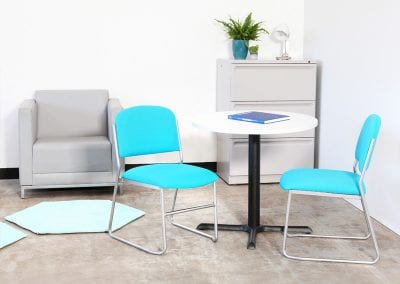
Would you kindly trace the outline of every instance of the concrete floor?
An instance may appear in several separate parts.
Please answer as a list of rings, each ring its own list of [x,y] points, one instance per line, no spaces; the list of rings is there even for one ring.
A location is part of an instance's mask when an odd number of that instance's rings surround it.
[[[257,235],[257,250],[246,250],[247,234],[239,232],[219,232],[219,239],[217,243],[171,226],[167,225],[168,250],[165,256],[149,255],[110,238],[106,233],[58,235],[36,235],[28,231],[28,237],[0,251],[0,283],[138,283],[142,282],[159,283],[339,283],[400,283],[400,237],[378,223],[374,222],[382,259],[375,265],[361,265],[303,262],[285,259],[281,253],[282,233],[266,233]],[[294,196],[292,225],[311,225],[315,233],[361,234],[365,231],[363,215],[345,200],[307,196]],[[111,199],[111,189],[68,189],[27,191],[25,200],[19,199],[18,180],[0,180],[0,218],[43,201],[91,199]],[[123,195],[118,197],[119,202],[144,210],[147,215],[121,229],[118,234],[135,240],[143,244],[148,244],[155,249],[159,243],[159,200],[157,192],[127,185]],[[370,241],[346,241],[290,239],[288,249],[292,252],[318,256],[371,257],[373,252]],[[218,186],[219,216],[220,223],[247,223],[247,186],[229,186],[219,181]],[[283,224],[287,195],[276,185],[262,185],[261,220],[263,224]],[[205,189],[184,191],[178,195],[178,205],[187,206],[208,201],[211,190]],[[188,225],[212,221],[211,208],[193,213],[177,216],[176,220]],[[167,192],[167,207],[172,199],[172,192]]]

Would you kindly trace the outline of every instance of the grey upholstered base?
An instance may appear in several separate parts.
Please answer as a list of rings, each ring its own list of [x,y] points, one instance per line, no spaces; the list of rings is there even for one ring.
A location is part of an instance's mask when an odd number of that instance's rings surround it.
[[[39,186],[41,185],[29,186],[20,186],[21,189],[20,196],[23,200],[25,197],[25,190],[33,189],[52,188],[56,189],[57,188],[74,188],[93,187],[114,187],[116,183],[102,183],[96,184],[90,183],[92,184],[66,184],[54,185],[48,186],[50,185],[45,185]],[[119,193],[122,194],[122,187],[119,187]]]
[[[48,185],[38,186],[21,186],[21,190],[34,189],[51,189],[66,188],[64,189],[71,188],[76,188],[95,187],[114,187],[115,183],[101,183],[97,184],[79,184],[73,185],[69,184],[57,185],[52,185],[50,188]],[[24,198],[24,196],[21,197]]]
[[[33,174],[33,185],[21,185],[21,198],[25,198],[24,194],[26,189],[53,188],[73,188],[88,187],[92,187],[115,186],[115,179],[112,172],[83,172],[81,173],[62,173],[40,174]]]
[[[115,182],[112,172],[83,172],[79,173],[62,173],[40,174],[33,174],[33,186],[37,186],[48,185],[48,187],[52,187],[56,185],[65,184],[69,184],[73,186],[79,184],[88,184],[111,183]]]

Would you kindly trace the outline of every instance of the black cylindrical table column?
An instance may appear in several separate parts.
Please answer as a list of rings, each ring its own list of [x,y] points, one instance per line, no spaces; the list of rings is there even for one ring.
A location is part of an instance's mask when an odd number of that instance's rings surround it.
[[[248,212],[248,224],[253,230],[260,225],[260,135],[249,135],[249,145],[248,149],[249,153],[248,163],[248,208],[252,208],[251,212]]]

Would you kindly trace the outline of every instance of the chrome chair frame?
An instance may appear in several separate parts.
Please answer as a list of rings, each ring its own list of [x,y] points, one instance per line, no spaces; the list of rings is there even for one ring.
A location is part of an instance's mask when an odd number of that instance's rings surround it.
[[[371,154],[375,144],[375,139],[373,139],[370,144],[362,172],[360,174],[358,170],[358,161],[356,160],[353,167],[353,172],[361,175],[358,184],[359,196],[355,196],[342,194],[336,194],[313,192],[303,191],[297,190],[289,191],[285,222],[283,242],[283,255],[290,259],[311,261],[343,263],[364,264],[374,264],[379,260],[380,256],[375,234],[372,224],[363,188],[363,182],[366,171],[371,158]],[[363,208],[364,215],[368,230],[368,234],[365,236],[346,236],[324,235],[319,235],[311,234],[313,235],[301,234],[288,234],[288,227],[292,193],[293,194],[312,195],[327,197],[350,198],[360,200]],[[300,237],[323,238],[336,239],[367,240],[372,236],[373,243],[376,256],[373,260],[357,260],[345,259],[323,258],[306,257],[290,255],[286,250],[287,238],[294,237]]]
[[[112,205],[108,228],[108,235],[112,238],[143,251],[155,255],[161,255],[165,253],[167,249],[166,224],[165,220],[167,216],[171,224],[182,229],[186,230],[210,239],[215,243],[218,239],[218,226],[217,207],[216,186],[216,182],[213,182],[213,198],[212,203],[183,209],[175,210],[178,189],[175,189],[172,207],[171,211],[165,211],[164,189],[153,185],[134,182],[127,180],[129,184],[132,184],[144,187],[156,189],[160,191],[160,205],[161,211],[162,233],[162,246],[160,250],[151,250],[143,246],[118,236],[112,232],[112,227],[116,200],[116,196],[118,191],[122,192],[121,181],[124,181],[121,172],[121,163],[119,157],[117,157],[118,177],[114,187]],[[196,229],[190,228],[184,225],[177,223],[173,220],[174,215],[208,208],[214,208],[214,236],[207,234]],[[179,153],[180,163],[183,163],[183,157],[181,149],[181,144],[178,125],[176,125],[178,131]],[[115,124],[113,127],[113,135],[116,154],[118,152],[118,142],[116,136]]]

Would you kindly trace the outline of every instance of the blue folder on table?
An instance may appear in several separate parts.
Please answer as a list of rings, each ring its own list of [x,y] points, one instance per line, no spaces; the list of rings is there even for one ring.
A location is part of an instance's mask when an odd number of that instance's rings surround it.
[[[228,115],[228,119],[236,120],[255,123],[264,124],[272,123],[286,120],[290,119],[290,116],[286,115],[271,113],[252,111],[248,112],[240,113]]]

